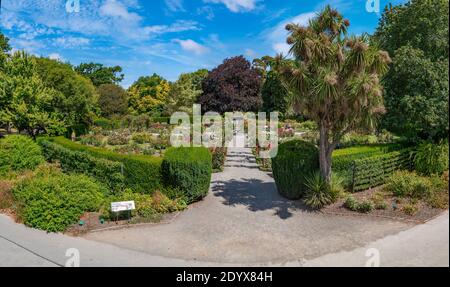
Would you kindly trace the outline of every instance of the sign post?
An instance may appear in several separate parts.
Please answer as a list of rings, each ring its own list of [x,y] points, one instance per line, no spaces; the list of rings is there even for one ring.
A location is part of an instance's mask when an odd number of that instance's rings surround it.
[[[116,223],[117,225],[119,214],[120,212],[124,211],[128,211],[129,216],[128,220],[132,219],[131,218],[131,211],[134,210],[135,210],[135,202],[133,201],[124,201],[122,202],[112,202],[111,205],[111,211],[115,213],[116,213]]]

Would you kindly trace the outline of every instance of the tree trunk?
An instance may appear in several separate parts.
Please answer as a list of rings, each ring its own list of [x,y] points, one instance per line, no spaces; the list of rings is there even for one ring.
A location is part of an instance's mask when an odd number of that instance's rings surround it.
[[[333,148],[329,141],[328,129],[323,125],[325,124],[320,124],[320,135],[319,154],[319,158],[320,170],[321,174],[328,184],[331,182],[331,164]]]

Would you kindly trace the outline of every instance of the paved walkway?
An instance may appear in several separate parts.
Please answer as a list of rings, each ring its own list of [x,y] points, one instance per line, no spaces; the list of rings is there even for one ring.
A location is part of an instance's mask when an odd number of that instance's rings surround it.
[[[325,215],[311,212],[298,202],[289,201],[279,196],[273,180],[270,175],[259,170],[249,149],[230,149],[224,173],[214,174],[210,194],[202,201],[191,206],[171,223],[92,233],[82,238],[75,238],[58,234],[49,234],[14,223],[7,217],[0,214],[0,266],[54,266],[65,265],[67,258],[65,253],[68,248],[77,248],[80,252],[81,266],[240,266],[244,265],[307,266],[339,265],[344,266],[364,266],[367,259],[365,252],[370,248],[379,248],[381,266],[448,266],[449,228],[448,212],[426,224],[417,226],[389,220],[364,217],[346,217]]]
[[[88,234],[85,238],[164,257],[223,263],[284,263],[294,261],[301,261],[344,250],[351,250],[364,245],[370,242],[412,227],[412,225],[395,221],[362,217],[345,217],[325,215],[310,211],[298,201],[289,201],[278,195],[274,181],[270,175],[259,170],[250,149],[244,148],[229,149],[229,151],[224,172],[213,175],[211,192],[204,200],[192,206],[169,224],[164,224]]]

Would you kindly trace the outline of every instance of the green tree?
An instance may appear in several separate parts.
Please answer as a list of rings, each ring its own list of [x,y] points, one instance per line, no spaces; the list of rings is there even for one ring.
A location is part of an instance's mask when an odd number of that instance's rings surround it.
[[[119,86],[114,84],[102,84],[97,89],[99,96],[99,101],[98,99],[99,106],[101,110],[102,115],[108,117],[118,114],[118,115],[122,115],[126,113],[128,108],[128,96],[125,90]]]
[[[11,124],[21,132],[24,131],[34,137],[43,132],[50,134],[60,134],[65,131],[63,119],[63,115],[57,112],[52,105],[58,91],[46,86],[38,75],[36,65],[36,59],[22,51],[18,51],[9,58],[4,69],[0,73],[0,83],[3,88],[0,91],[0,122],[7,125]]]
[[[263,110],[267,112],[272,112],[274,111],[279,112],[282,117],[286,116],[288,109],[289,91],[283,83],[281,78],[279,74],[275,71],[269,71],[266,76],[261,92],[263,101]]]
[[[282,69],[282,75],[293,95],[293,107],[318,124],[320,133],[319,152],[320,171],[325,180],[330,183],[332,170],[331,163],[332,153],[344,135],[353,130],[373,127],[376,117],[384,111],[380,78],[387,71],[390,60],[388,53],[380,50],[375,46],[369,45],[367,36],[353,37],[346,37],[347,28],[350,23],[338,11],[328,6],[310,22],[308,26],[304,27],[296,24],[288,24],[286,28],[289,32],[287,43],[291,46],[290,51],[296,61],[287,63]]]
[[[1,33],[1,30],[0,32],[0,51],[4,52],[5,53],[9,52],[11,50],[11,46],[9,44],[9,38],[8,38]]]
[[[67,127],[72,128],[80,125],[89,126],[95,116],[98,112],[98,95],[95,88],[90,80],[76,73],[70,65],[46,58],[37,58],[37,70],[46,87],[51,88],[57,91],[52,103],[53,108],[64,116],[64,121]]]
[[[177,111],[181,111],[185,112],[192,113],[192,105],[196,103],[198,99],[202,92],[202,89],[201,85],[203,80],[208,76],[208,72],[206,69],[202,69],[192,73],[181,74],[178,80],[171,86],[170,91],[167,97],[166,102],[165,112],[169,115]]]
[[[122,68],[119,66],[110,67],[106,67],[102,64],[96,63],[83,63],[76,67],[75,66],[75,71],[80,74],[90,79],[95,86],[98,87],[103,84],[117,84],[121,82],[124,78],[124,74],[122,74]]]
[[[151,75],[153,76],[141,77],[128,89],[129,101],[129,106],[131,111],[139,114],[146,113],[157,113],[162,111],[165,102],[170,90],[169,82],[164,79],[160,76],[156,74]]]
[[[448,0],[429,1],[425,0],[414,0],[406,4],[393,7],[389,6],[385,10],[373,38],[374,42],[378,42],[381,46],[393,55],[393,66],[384,79],[384,84],[386,92],[384,96],[387,113],[383,119],[383,126],[387,129],[407,137],[414,141],[419,139],[432,140],[436,142],[448,137],[449,127],[448,103],[449,85],[448,79],[449,63],[449,40],[448,36],[449,6]]]

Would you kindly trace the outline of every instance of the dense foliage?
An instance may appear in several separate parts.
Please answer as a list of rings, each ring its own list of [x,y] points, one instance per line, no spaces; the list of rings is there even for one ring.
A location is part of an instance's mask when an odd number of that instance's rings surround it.
[[[170,148],[166,153],[162,165],[162,171],[166,185],[176,188],[185,196],[189,203],[201,199],[206,196],[209,190],[212,170],[212,161],[210,152],[205,148]]]
[[[208,70],[204,69],[201,69],[197,71],[192,73],[181,74],[177,81],[171,85],[170,91],[167,97],[166,101],[165,114],[170,115],[175,112],[179,111],[182,112],[186,112],[192,115],[192,105],[197,102],[198,98],[202,93],[202,82],[208,75]]]
[[[69,149],[55,143],[45,138],[41,138],[37,140],[41,146],[47,161],[59,161],[62,169],[66,172],[74,172],[88,175],[93,177],[107,185],[112,191],[119,192],[124,188],[125,179],[122,173],[122,163],[92,156],[87,153]]]
[[[161,113],[163,110],[163,106],[169,93],[170,87],[169,82],[164,79],[157,74],[153,74],[152,76],[145,77],[141,77],[128,89],[129,99],[129,106],[132,111],[139,114],[142,113]]]
[[[114,84],[101,84],[97,89],[99,96],[98,102],[101,110],[101,114],[106,117],[110,117],[113,115],[123,115],[127,113],[128,107],[128,96],[125,90],[119,86]]]
[[[104,84],[117,84],[121,82],[124,78],[124,74],[121,74],[122,70],[121,66],[106,67],[102,64],[96,63],[83,63],[78,66],[74,68],[76,72],[90,79],[94,85],[94,86],[98,87]]]
[[[283,65],[282,74],[292,93],[294,108],[318,124],[320,135],[319,147],[320,163],[320,169],[323,176],[329,183],[331,179],[331,164],[333,150],[347,132],[354,130],[373,127],[375,118],[384,111],[382,94],[381,77],[388,69],[388,64],[390,60],[388,53],[380,50],[375,45],[370,45],[366,35],[355,37],[347,37],[346,33],[349,22],[335,10],[328,6],[316,17],[309,21],[309,25],[305,27],[295,24],[288,24],[286,28],[290,34],[286,42],[291,46],[290,51],[294,57],[295,61],[290,61]]]
[[[421,174],[430,176],[431,175],[440,175],[449,168],[449,147],[448,143],[433,144],[431,143],[423,143],[419,145],[414,156],[414,166],[416,171]]]
[[[202,112],[214,111],[220,113],[239,111],[243,112],[252,111],[256,111],[261,107],[262,103],[260,92],[260,77],[258,73],[244,57],[240,56],[224,60],[223,64],[220,65],[211,71],[202,84],[203,93],[197,102],[202,105]]]
[[[318,150],[316,146],[310,143],[299,140],[293,140],[279,145],[278,153],[276,157],[272,159],[272,166],[274,178],[277,186],[278,192],[282,195],[290,199],[297,199],[302,197],[306,191],[304,177],[312,172],[316,171],[319,167],[318,156]]]
[[[68,175],[57,172],[53,172],[49,174],[38,175],[20,182],[12,191],[15,198],[20,206],[18,210],[18,216],[28,226],[52,232],[58,232],[63,231],[70,225],[76,223],[82,214],[89,211],[98,211],[102,203],[104,197],[108,192],[106,188],[84,175]]]
[[[281,80],[280,76],[277,72],[273,71],[268,71],[267,75],[261,91],[263,103],[263,111],[268,112],[279,112],[281,117],[285,116],[287,112],[288,108],[288,96],[289,92],[283,84]]]
[[[444,138],[448,138],[449,126],[448,109],[449,79],[449,40],[448,36],[449,6],[448,0],[438,0],[434,1],[422,0],[414,0],[403,5],[387,7],[384,12],[373,40],[377,42],[393,56],[393,67],[384,79],[386,91],[385,96],[385,102],[387,113],[383,123],[390,130],[405,135],[414,140],[418,138],[437,141]]]
[[[59,137],[52,139],[54,142],[64,147],[72,150],[85,152],[97,158],[101,158],[116,162],[123,164],[123,175],[125,179],[125,186],[137,192],[150,194],[161,187],[162,182],[161,169],[162,158],[142,155],[126,155],[117,153],[101,148],[92,147],[72,142],[64,138]]]
[[[40,148],[33,140],[26,136],[18,135],[11,135],[4,138],[0,140],[0,173],[5,172],[11,170],[15,171],[19,171],[36,168],[40,164],[45,160],[43,156]]]

